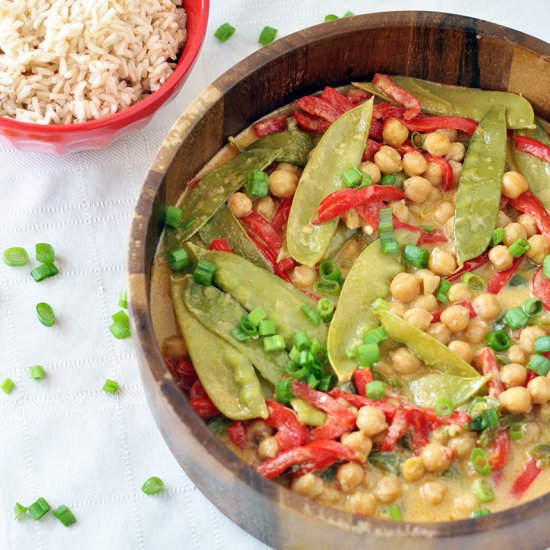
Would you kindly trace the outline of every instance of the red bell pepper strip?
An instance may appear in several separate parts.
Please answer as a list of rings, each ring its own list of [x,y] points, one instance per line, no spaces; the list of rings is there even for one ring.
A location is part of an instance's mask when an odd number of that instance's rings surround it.
[[[443,179],[442,183],[442,187],[444,191],[450,191],[452,187],[453,181],[453,171],[451,166],[449,162],[443,157],[439,157],[428,154],[424,155],[428,163],[433,163],[438,165],[442,170],[442,175]]]
[[[538,467],[537,462],[534,458],[529,458],[521,472],[514,482],[511,489],[511,493],[514,498],[520,499],[541,472],[541,469]]]
[[[334,417],[329,415],[326,421],[323,425],[316,427],[309,432],[308,437],[308,441],[331,440],[339,439],[343,435],[349,432],[351,428],[341,423]]]
[[[473,134],[477,126],[477,122],[472,119],[464,117],[446,116],[422,116],[422,115],[409,120],[402,121],[410,132],[431,132],[440,129],[448,129],[459,130],[471,135]]]
[[[306,443],[308,433],[306,427],[299,422],[294,412],[285,407],[281,404],[275,401],[266,400],[266,404],[268,409],[269,415],[265,422],[270,426],[277,430],[275,437],[279,446],[280,453],[293,448],[298,447]]]
[[[179,388],[183,391],[189,391],[198,378],[193,365],[190,360],[182,359],[175,361],[165,356],[164,360],[168,369],[177,382]]]
[[[542,266],[539,266],[534,273],[531,285],[532,294],[541,301],[546,309],[550,311],[550,280],[545,277],[544,275]]]
[[[331,123],[341,116],[342,112],[331,104],[317,96],[305,96],[296,100],[294,103],[304,111],[312,115],[321,117],[323,119]]]
[[[201,398],[208,397],[206,392],[200,380],[198,379],[197,379],[190,389],[189,394],[189,399],[192,400]]]
[[[233,422],[227,429],[228,436],[231,440],[238,448],[243,449],[248,445],[249,441],[247,428],[243,422]]]
[[[285,258],[278,262],[278,267],[285,272],[290,270],[294,268],[295,265],[295,261],[291,258]]]
[[[220,239],[216,239],[212,241],[209,247],[209,250],[219,251],[231,253],[233,251],[232,250],[229,244],[225,239],[221,238]]]
[[[371,122],[369,129],[369,138],[381,142],[383,139],[383,122],[376,119],[372,117]]]
[[[489,463],[493,471],[494,470],[498,470],[503,468],[506,464],[508,460],[510,449],[510,437],[507,429],[503,429],[498,432],[495,440],[492,445],[489,459]]]
[[[449,281],[453,282],[461,278],[462,274],[473,271],[489,262],[488,253],[489,252],[485,252],[476,258],[464,262],[463,267],[459,270],[451,275],[446,277]]]
[[[389,427],[385,437],[380,446],[380,451],[392,451],[397,443],[406,433],[409,427],[405,411],[403,409],[399,409]]]
[[[480,360],[483,374],[492,376],[487,383],[489,390],[489,395],[497,400],[504,390],[505,388],[500,376],[500,373],[497,361],[493,351],[487,347],[480,352]]]
[[[411,435],[411,447],[415,455],[418,455],[424,446],[429,443],[429,437],[430,429],[425,415],[419,409],[416,408],[406,411],[406,416],[408,424],[413,428]]]
[[[543,161],[550,162],[550,147],[535,139],[524,136],[514,136],[514,146],[516,150],[529,154]]]
[[[249,237],[258,249],[271,269],[272,272],[280,278],[288,282],[292,281],[286,272],[279,264],[277,261],[277,257],[278,251],[276,251],[264,244],[255,233],[249,230],[247,233]]]
[[[498,294],[506,285],[510,280],[516,271],[523,258],[520,256],[519,258],[515,258],[513,262],[511,267],[503,271],[499,272],[495,272],[491,277],[488,283],[487,289],[489,293]]]
[[[369,225],[376,231],[378,229],[379,217],[379,210],[385,207],[385,203],[381,201],[377,201],[371,203],[357,206],[356,209],[359,214],[366,222]]]
[[[317,218],[311,222],[314,224],[320,224],[339,216],[351,208],[374,201],[387,201],[387,202],[404,199],[405,195],[403,191],[392,186],[371,185],[367,187],[355,189],[343,189],[332,193],[322,200],[317,211]]]
[[[289,468],[302,463],[305,467],[303,471],[314,471],[328,467],[327,464],[333,463],[338,460],[349,461],[359,461],[357,454],[350,448],[338,442],[327,440],[321,440],[283,452],[274,458],[263,462],[257,469],[257,472],[264,477],[270,479],[277,477],[283,473]]]
[[[387,419],[391,420],[396,414],[398,407],[386,401],[380,400],[372,400],[362,395],[352,394],[338,388],[334,388],[329,393],[330,397],[345,399],[348,403],[357,408],[360,408],[364,406],[372,406],[380,410],[385,414]]]
[[[292,197],[282,199],[278,206],[273,218],[271,225],[276,231],[280,233],[285,231],[293,200],[293,197]]]
[[[312,132],[324,133],[328,128],[331,123],[322,118],[317,116],[311,115],[308,113],[300,111],[294,111],[293,114],[298,126],[303,130],[307,131]]]
[[[189,399],[189,403],[197,415],[203,418],[208,418],[218,416],[221,414],[217,409],[208,396],[195,399]]]
[[[287,129],[287,115],[282,115],[276,117],[268,118],[260,121],[253,125],[254,132],[258,138],[264,137],[271,134],[281,132]]]
[[[405,111],[403,107],[396,106],[388,102],[383,102],[373,105],[373,118],[384,121],[388,120],[389,118],[393,118],[402,119]]]
[[[459,305],[469,309],[470,318],[471,319],[477,316],[470,301],[465,300],[463,301],[456,302],[453,306]],[[442,313],[448,308],[444,308],[444,309],[436,311],[437,312],[432,313],[432,323],[436,323],[440,321]]]
[[[376,73],[373,78],[372,83],[387,96],[398,104],[406,108],[403,117],[406,120],[411,120],[420,114],[421,110],[421,102],[406,90],[397,86],[393,80],[387,75]]]
[[[397,217],[393,216],[393,223],[394,229],[406,229],[406,230],[418,233],[420,236],[418,243],[419,245],[422,244],[446,242],[448,240],[444,234],[440,231],[435,231],[432,233],[427,232],[420,227],[408,224],[399,220]]]
[[[354,108],[355,104],[347,97],[342,94],[337,90],[328,86],[326,86],[321,95],[320,98],[331,105],[336,109],[342,114],[347,111]]]
[[[528,369],[526,379],[523,385],[523,387],[527,387],[530,381],[537,377],[538,375],[535,371],[529,370]],[[545,354],[543,354],[545,357],[550,358]]]
[[[372,161],[376,152],[382,147],[382,144],[375,140],[368,137],[366,147],[362,159],[364,161]]]
[[[255,210],[250,210],[252,211],[241,219],[247,226],[259,236],[266,245],[276,251],[276,254],[281,249],[283,242],[281,237],[268,221],[260,214]]]
[[[358,104],[372,97],[372,95],[364,90],[356,88],[352,88],[347,93],[347,97],[353,104]]]
[[[373,377],[372,372],[369,368],[358,368],[353,374],[353,378],[354,384],[358,394],[362,396],[366,396],[366,385],[373,381]]]
[[[540,201],[531,192],[527,191],[510,201],[511,206],[523,213],[531,215],[534,219],[536,224],[540,231],[546,238],[550,245],[550,215]]]

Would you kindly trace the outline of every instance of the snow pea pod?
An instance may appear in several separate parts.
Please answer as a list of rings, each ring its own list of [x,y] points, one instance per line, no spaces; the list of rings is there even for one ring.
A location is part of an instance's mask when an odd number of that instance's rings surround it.
[[[322,323],[317,327],[311,324],[300,309],[303,305],[307,305],[315,309],[316,302],[294,287],[268,271],[257,266],[238,255],[214,251],[208,251],[188,243],[188,249],[192,257],[203,258],[216,264],[217,268],[214,274],[214,282],[220,289],[229,294],[242,306],[248,311],[258,306],[263,307],[269,318],[275,321],[278,333],[284,337],[289,347],[293,344],[294,333],[304,329],[311,338],[316,338],[322,343],[326,343],[327,327]]]
[[[180,206],[183,211],[182,219],[180,228],[170,234],[170,241],[174,244],[184,242],[202,228],[205,224],[225,203],[229,197],[246,183],[248,173],[253,170],[262,170],[274,162],[282,154],[280,149],[256,149],[250,151],[246,151],[233,158],[201,179],[194,187],[188,189]]]
[[[528,181],[530,190],[543,204],[547,210],[550,210],[550,163],[546,162],[526,153],[514,149],[513,152],[514,159],[520,172]],[[550,139],[539,120],[535,118],[536,127],[531,130],[525,130],[515,131],[514,135],[526,136],[535,139],[550,147]]]
[[[224,340],[203,326],[186,308],[183,300],[179,298],[179,280],[174,280],[172,291],[176,316],[196,371],[206,392],[219,411],[225,416],[234,420],[245,420],[259,417],[267,419],[268,413],[261,386],[253,366],[245,356]]]
[[[313,266],[322,258],[338,226],[338,218],[320,225],[314,225],[310,222],[315,216],[320,203],[327,195],[344,187],[340,176],[348,169],[359,166],[364,151],[369,130],[372,111],[372,100],[371,100],[345,113],[331,125],[315,148],[301,176],[293,202],[287,227],[287,246],[292,257],[300,263]]]
[[[206,328],[215,333],[226,341],[249,359],[262,376],[272,384],[275,385],[285,372],[289,359],[286,351],[266,352],[261,340],[257,339],[246,342],[240,342],[231,336],[232,329],[239,325],[241,317],[249,313],[230,296],[215,287],[198,284],[192,278],[188,277],[179,286],[175,283],[172,287],[180,294],[176,295],[178,299],[183,299],[187,310],[199,320]]]
[[[501,194],[502,178],[504,172],[506,159],[506,124],[503,107],[492,108],[479,124],[470,142],[464,161],[463,168],[459,183],[455,212],[454,233],[458,264],[462,266],[465,261],[477,257],[485,251],[491,240],[491,234],[495,226],[498,213]]]
[[[348,381],[358,366],[357,361],[347,357],[345,351],[362,343],[363,333],[379,325],[379,321],[373,313],[370,307],[374,300],[388,295],[390,282],[396,275],[404,270],[399,255],[385,254],[380,250],[380,243],[377,239],[365,249],[359,256],[347,276],[341,291],[339,302],[330,325],[327,345],[330,363],[338,377],[340,383]]]
[[[209,247],[213,240],[223,238],[227,241],[233,251],[237,254],[244,257],[256,265],[266,269],[270,269],[265,260],[249,237],[246,232],[226,205],[219,209],[206,224],[200,229],[199,234],[204,243]]]
[[[433,367],[441,373],[468,378],[480,378],[479,374],[474,368],[443,344],[431,336],[417,328],[398,316],[385,310],[375,312],[390,338],[405,345],[426,364]]]

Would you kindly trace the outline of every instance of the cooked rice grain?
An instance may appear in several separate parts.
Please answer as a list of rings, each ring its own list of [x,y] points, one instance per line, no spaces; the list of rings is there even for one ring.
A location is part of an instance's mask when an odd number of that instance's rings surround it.
[[[161,86],[173,72],[177,57],[186,39],[186,15],[179,0],[8,0],[0,2],[0,115],[31,123],[54,124],[81,122],[111,115],[135,103]]]

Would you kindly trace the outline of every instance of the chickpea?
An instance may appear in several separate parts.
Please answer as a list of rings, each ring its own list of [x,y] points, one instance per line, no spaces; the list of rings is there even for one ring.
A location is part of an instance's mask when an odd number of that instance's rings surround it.
[[[528,214],[521,214],[516,221],[523,226],[526,232],[528,238],[538,233],[538,228],[535,221],[533,217]]]
[[[451,167],[452,171],[452,184],[456,186],[459,182],[461,176],[463,165],[459,162],[454,160],[450,160],[449,163]]]
[[[319,477],[312,473],[307,473],[307,474],[294,478],[291,484],[291,490],[303,496],[310,498],[316,498],[323,492],[324,486],[323,480]]]
[[[447,221],[444,226],[444,231],[447,237],[451,240],[453,240],[454,236],[454,216],[451,216]]]
[[[453,203],[449,201],[444,201],[435,209],[432,215],[433,222],[443,225],[453,216],[455,207]]]
[[[427,179],[435,186],[439,186],[442,182],[443,176],[442,168],[437,164],[432,162],[428,162],[427,168],[423,175]]]
[[[459,305],[454,305],[445,309],[441,315],[441,320],[449,329],[453,333],[459,332],[466,329],[470,320],[470,315],[469,311],[466,307]]]
[[[263,439],[273,434],[274,429],[268,425],[265,421],[261,420],[255,420],[250,423],[247,430],[249,438],[255,443],[259,442]]]
[[[448,154],[451,149],[451,143],[448,136],[442,133],[436,131],[430,133],[425,136],[423,148],[430,154],[434,156],[444,156]]]
[[[508,359],[513,363],[518,363],[524,365],[527,363],[528,359],[524,350],[519,345],[515,344],[509,347],[508,354]]]
[[[361,462],[366,462],[369,454],[372,448],[372,441],[361,431],[355,431],[347,434],[344,434],[341,438],[341,443],[351,448],[356,451],[360,458]]]
[[[298,177],[299,178],[300,177],[302,173],[302,169],[298,166],[294,164],[281,162],[283,163],[277,163],[277,170],[284,170],[292,173]]]
[[[269,175],[268,184],[269,182],[269,189],[272,195],[281,198],[286,198],[294,196],[298,183],[299,179],[297,175],[286,170],[281,170],[277,169]]]
[[[263,459],[267,459],[274,458],[279,452],[279,444],[274,436],[268,436],[263,439],[259,443],[257,451],[259,458]]]
[[[420,176],[414,176],[404,180],[404,191],[407,198],[414,203],[421,204],[425,202],[428,198],[432,189],[432,184],[427,179]]]
[[[366,161],[361,163],[360,168],[363,172],[371,177],[372,184],[376,184],[380,181],[381,177],[381,173],[379,168],[374,162],[370,161]]]
[[[459,340],[453,340],[448,345],[449,349],[455,353],[465,361],[470,364],[473,359],[474,352],[470,344],[466,342]]]
[[[398,119],[394,118],[389,118],[384,124],[382,134],[384,142],[393,147],[398,147],[402,145],[408,138],[409,132],[406,126]]]
[[[519,340],[519,344],[522,349],[526,352],[531,354],[534,353],[534,346],[536,339],[546,334],[542,328],[538,327],[526,327],[521,331]]]
[[[462,301],[467,300],[472,300],[473,295],[469,288],[466,284],[460,282],[458,283],[454,283],[450,288],[448,294],[448,299],[452,302]]]
[[[418,176],[422,174],[426,171],[428,164],[426,160],[422,154],[418,150],[413,152],[407,153],[404,155],[402,160],[403,170],[407,176]]]
[[[415,299],[411,304],[413,308],[422,308],[428,312],[432,313],[438,310],[438,302],[434,295],[430,294],[428,295],[422,295]]]
[[[318,502],[319,502],[325,505],[332,506],[338,504],[342,499],[342,494],[340,490],[335,486],[325,485],[321,493],[317,498]]]
[[[519,386],[510,388],[501,393],[499,397],[499,400],[502,406],[510,412],[519,414],[526,413],[531,409],[532,400],[529,391],[523,387]]]
[[[421,361],[411,352],[405,347],[401,347],[389,354],[392,362],[392,365],[395,371],[400,374],[412,374],[419,370],[421,366]]]
[[[374,492],[379,501],[383,503],[391,503],[401,496],[402,492],[402,488],[399,479],[394,476],[387,475],[381,478],[375,486]]]
[[[359,409],[359,411],[356,423],[359,430],[367,436],[375,436],[387,429],[387,424],[384,413],[375,407],[369,406],[364,406]]]
[[[496,227],[504,227],[510,223],[512,222],[511,218],[507,216],[505,212],[501,210],[499,210],[497,217]]]
[[[447,486],[443,483],[439,481],[430,481],[423,483],[420,489],[421,494],[425,502],[433,506],[439,505],[443,500],[445,496],[447,490]]]
[[[448,443],[450,448],[454,450],[457,457],[462,458],[469,456],[476,444],[475,437],[471,434],[466,432],[460,435],[451,438]]]
[[[527,371],[525,367],[521,364],[517,363],[510,363],[503,366],[500,370],[500,376],[502,381],[506,388],[509,388],[523,385],[527,377]]]
[[[162,347],[162,353],[163,357],[167,357],[175,361],[189,357],[187,347],[183,338],[179,336],[171,336],[166,338],[163,342]]]
[[[374,158],[375,163],[383,174],[393,174],[401,171],[402,166],[401,161],[401,157],[397,151],[390,146],[384,145],[375,153]]]
[[[526,252],[526,256],[536,263],[541,264],[543,263],[545,257],[549,252],[549,248],[548,243],[546,237],[540,234],[532,235],[528,240],[530,247]]]
[[[364,223],[361,217],[355,209],[350,209],[345,212],[340,216],[344,224],[350,229],[356,229],[360,227]]]
[[[489,293],[483,293],[473,298],[472,305],[477,315],[482,319],[490,321],[497,319],[501,312],[500,305],[496,296]]]
[[[440,283],[441,278],[433,273],[427,269],[421,269],[415,272],[415,276],[422,281],[422,290],[424,295],[430,295],[434,293],[437,289]]]
[[[400,302],[391,302],[390,301],[388,310],[396,315],[400,316],[398,317],[403,317],[406,311],[408,310],[407,305]]]
[[[343,492],[349,492],[358,486],[364,480],[364,468],[360,465],[354,462],[350,462],[340,465],[336,472],[335,477]]]
[[[432,186],[428,200],[434,203],[438,203],[442,201],[443,199],[443,195],[439,188],[435,187]]]
[[[438,275],[442,275],[444,276],[449,275],[456,270],[457,266],[455,257],[451,254],[435,246],[430,255],[429,262],[429,267],[431,271]]]
[[[421,282],[418,278],[411,274],[403,272],[395,276],[390,285],[390,290],[393,297],[398,300],[405,303],[409,303],[419,296],[421,288]]]
[[[488,256],[490,261],[498,272],[503,271],[509,268],[512,264],[514,259],[505,245],[498,245],[490,249]]]
[[[273,199],[269,196],[261,198],[255,204],[257,212],[258,212],[266,219],[271,222],[273,219],[277,207]]]
[[[428,334],[439,341],[445,345],[448,345],[451,339],[451,331],[447,327],[447,326],[442,323],[436,323],[431,325],[427,331],[427,335]]]
[[[345,507],[347,511],[367,516],[371,516],[375,513],[377,504],[376,497],[370,493],[363,491],[359,491],[347,496],[346,499]]]
[[[449,151],[446,155],[446,159],[449,161],[454,161],[459,162],[463,160],[465,155],[465,147],[463,143],[459,142],[452,143]]]
[[[475,496],[471,493],[465,493],[455,498],[454,503],[454,507],[457,514],[457,518],[467,516],[471,514],[479,505],[477,500]]]
[[[227,203],[228,207],[232,213],[236,218],[241,218],[249,214],[252,210],[252,201],[245,193],[237,192],[232,194],[229,198]]]
[[[506,246],[509,246],[519,238],[527,239],[527,234],[524,227],[518,223],[511,223],[506,225],[504,229],[504,236],[503,241]]]
[[[502,180],[502,194],[509,198],[514,199],[518,197],[521,194],[528,190],[528,183],[524,176],[516,171],[511,171],[504,173]]]
[[[393,211],[392,213],[401,221],[405,223],[409,222],[409,214],[410,216],[409,210],[404,200],[396,201],[389,204]]]
[[[290,277],[294,285],[298,288],[302,289],[311,287],[315,281],[317,277],[317,272],[312,268],[308,266],[304,265],[299,265],[294,268],[290,274]]]
[[[402,463],[401,468],[401,472],[403,479],[407,482],[411,483],[417,481],[422,478],[425,473],[425,469],[423,461],[421,457],[412,457],[407,459]]]
[[[444,128],[436,130],[441,134],[443,134],[447,136],[451,142],[455,142],[457,138],[458,134],[457,130],[453,129],[442,129]]]
[[[429,472],[441,472],[447,470],[449,467],[451,462],[446,448],[439,443],[434,443],[436,442],[425,445],[421,452],[421,456],[425,467]]]
[[[485,341],[486,336],[490,333],[490,326],[484,321],[478,318],[474,318],[469,322],[468,326],[465,331],[465,336],[468,341],[472,344],[479,344]]]
[[[423,331],[427,330],[431,323],[432,317],[431,313],[422,308],[416,307],[407,311],[404,315],[404,319],[414,326]]]
[[[537,376],[528,383],[527,388],[531,396],[532,403],[540,405],[550,401],[550,379],[545,376]]]

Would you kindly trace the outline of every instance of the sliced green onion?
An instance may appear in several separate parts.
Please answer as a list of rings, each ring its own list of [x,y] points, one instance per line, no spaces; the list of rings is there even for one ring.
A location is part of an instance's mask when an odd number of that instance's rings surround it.
[[[525,424],[522,422],[513,422],[510,426],[508,431],[509,433],[510,438],[513,440],[521,439],[523,437],[524,433],[524,428]]]
[[[52,511],[55,517],[61,521],[63,525],[67,527],[75,523],[76,523],[76,519],[73,513],[68,507],[64,505],[60,505],[60,506],[56,508]]]
[[[543,274],[545,277],[550,279],[550,255],[546,255],[543,261]]]
[[[370,186],[372,183],[372,178],[369,174],[363,173],[363,176],[361,184],[360,183],[359,188],[362,188]]]
[[[48,243],[37,243],[35,246],[35,256],[37,261],[43,264],[53,264],[55,260],[55,253],[52,245]]]
[[[264,350],[270,352],[284,350],[286,346],[284,338],[280,335],[277,334],[263,338]]]
[[[343,18],[347,18],[355,16],[355,14],[353,12],[348,10],[343,16]]]
[[[313,290],[317,293],[333,295],[339,293],[341,289],[341,286],[339,282],[335,280],[325,280],[321,279],[321,280],[316,281]]]
[[[240,329],[246,334],[251,337],[254,337],[258,335],[258,331],[257,326],[252,323],[248,315],[242,315],[240,321]]]
[[[274,28],[269,26],[265,26],[260,33],[258,41],[261,45],[265,46],[273,42],[278,32],[278,30]]]
[[[37,365],[29,367],[29,377],[34,380],[39,380],[44,378],[44,371],[43,367],[39,365]]]
[[[223,24],[215,31],[214,36],[221,42],[225,42],[235,33],[236,29],[230,24],[226,22]]]
[[[450,416],[454,411],[454,407],[452,403],[449,399],[443,398],[439,398],[435,405],[434,410],[437,416],[444,417]]]
[[[382,241],[382,252],[386,254],[395,254],[399,252],[400,248],[399,243],[395,240],[390,240],[386,241]]]
[[[112,321],[117,322],[125,323],[129,325],[129,318],[127,313],[123,310],[119,310],[119,311],[112,315],[111,317]]]
[[[524,327],[529,321],[529,316],[525,312],[522,307],[518,306],[511,309],[505,314],[503,319],[505,324],[509,326],[513,330]]]
[[[24,266],[28,262],[29,258],[27,250],[21,247],[12,247],[7,249],[3,253],[3,259],[7,266],[15,267]]]
[[[102,388],[104,392],[111,394],[114,394],[117,390],[119,385],[117,381],[106,379],[106,380]]]
[[[258,327],[261,321],[267,319],[267,312],[261,307],[256,307],[251,310],[247,317],[253,327]]]
[[[392,216],[393,208],[384,208],[379,210],[379,232],[384,233],[393,231],[393,223]]]
[[[265,319],[259,322],[258,328],[258,332],[259,336],[270,336],[276,334],[276,325],[275,321],[269,319]]]
[[[268,174],[260,170],[253,170],[248,173],[247,178],[247,182],[246,189],[249,194],[256,197],[266,197],[268,193],[269,189],[268,178]]]
[[[533,355],[529,360],[526,366],[527,369],[533,371],[540,376],[546,376],[550,371],[550,360],[542,355]]]
[[[57,267],[53,264],[43,264],[33,269],[30,273],[35,282],[39,282],[46,278],[56,275],[58,271]]]
[[[328,374],[328,375],[323,376],[319,383],[318,389],[321,391],[329,391],[333,386],[336,381],[336,377],[333,375]]]
[[[421,225],[420,228],[426,232],[432,234],[430,233],[434,233],[435,229],[434,226],[428,225]]]
[[[53,309],[49,304],[43,302],[37,304],[36,308],[38,319],[40,323],[47,327],[50,327],[54,325],[56,320],[55,315]]]
[[[529,250],[530,246],[529,242],[523,238],[519,238],[511,244],[508,248],[509,252],[514,258],[518,258],[524,254]]]
[[[468,272],[461,275],[461,279],[464,284],[469,288],[474,291],[482,291],[485,287],[485,282],[482,277],[475,273]]]
[[[374,311],[388,310],[389,309],[389,305],[387,301],[382,298],[376,298],[372,304],[371,309]]]
[[[424,143],[424,139],[422,135],[418,132],[412,132],[411,136],[410,137],[411,144],[412,144],[414,148],[419,149],[423,147]]]
[[[301,330],[294,334],[294,343],[297,350],[302,351],[310,349],[311,343],[310,339],[305,330]]]
[[[363,344],[356,346],[355,351],[355,356],[360,365],[363,367],[371,366],[378,361],[380,357],[378,344],[374,343],[367,344]]]
[[[487,335],[486,340],[487,345],[494,350],[498,352],[507,350],[510,347],[511,343],[510,337],[508,335],[504,330],[497,330]]]
[[[117,339],[124,339],[130,337],[131,333],[130,326],[128,323],[121,321],[115,321],[110,325],[109,329],[113,336]]]
[[[324,19],[325,22],[337,20],[340,18],[337,15],[333,14],[327,14]]]
[[[170,268],[173,272],[177,272],[181,271],[186,268],[189,264],[189,257],[187,251],[183,248],[177,248],[167,252],[167,261]]]
[[[352,167],[344,172],[341,176],[342,181],[346,187],[351,188],[356,187],[362,182],[364,174],[360,169],[356,167]]]
[[[366,395],[369,399],[378,400],[384,398],[386,395],[386,385],[381,381],[375,381],[369,382],[366,386]]]
[[[436,297],[439,302],[443,303],[447,303],[448,299],[448,293],[451,286],[451,282],[443,278],[441,280],[436,292]]]
[[[45,499],[40,496],[36,501],[29,506],[27,512],[34,520],[39,520],[52,508]]]
[[[330,299],[326,298],[322,298],[317,304],[317,311],[324,322],[328,322],[332,319],[334,311],[334,304]]]
[[[392,521],[402,521],[402,518],[403,519],[401,510],[398,505],[394,504],[393,504],[389,506],[388,506],[387,510],[389,516]]]
[[[198,262],[194,271],[193,276],[194,281],[200,284],[208,286],[212,284],[213,276],[217,268],[216,264],[202,258]]]
[[[0,389],[6,394],[9,394],[15,386],[15,384],[12,379],[8,377],[4,379],[0,385]]]
[[[28,510],[28,508],[24,506],[17,502],[14,506],[13,508],[14,516],[15,520],[18,520],[26,514]]]
[[[542,301],[535,298],[531,298],[526,301],[522,306],[525,313],[530,317],[534,317],[538,315],[542,312],[543,306]]]
[[[540,354],[545,353],[550,351],[550,336],[546,335],[548,336],[543,336],[539,337],[535,340],[534,347],[534,349],[535,353]]]
[[[333,260],[327,259],[320,262],[319,267],[319,273],[322,278],[326,280],[333,280],[339,282],[341,279],[341,272]]]
[[[288,378],[281,378],[277,383],[275,389],[275,396],[277,401],[284,404],[289,404],[293,398],[292,385],[292,380]]]
[[[180,227],[181,222],[183,214],[183,210],[177,207],[171,205],[167,207],[165,217],[165,225],[176,229]]]
[[[316,326],[316,327],[320,325],[321,321],[321,317],[320,316],[310,305],[306,304],[301,307],[300,310],[310,322],[312,325]]]
[[[153,476],[146,480],[143,484],[141,488],[142,492],[148,495],[152,495],[160,493],[164,488],[164,483],[159,477]]]
[[[379,182],[379,185],[394,185],[396,181],[396,176],[391,174],[384,174],[381,178]]]
[[[251,339],[251,336],[249,335],[240,328],[242,327],[237,327],[231,330],[231,336],[236,340],[240,342],[245,342]]]
[[[127,301],[127,294],[126,290],[121,290],[119,293],[118,305],[122,308],[127,309],[128,306]]]
[[[484,450],[476,446],[472,451],[470,455],[470,460],[473,466],[477,473],[481,475],[486,476],[491,473],[491,467],[488,458]]]
[[[426,268],[428,265],[429,257],[430,255],[428,250],[419,247],[413,244],[406,244],[403,254],[403,257],[406,262],[418,268]]]
[[[499,244],[503,241],[505,233],[504,228],[502,227],[498,227],[493,230],[491,236],[490,246],[493,247]]]
[[[378,344],[384,341],[389,337],[384,327],[380,326],[376,328],[368,331],[364,334],[362,340],[364,344],[369,344],[373,343]]]
[[[473,511],[471,517],[473,518],[477,518],[490,515],[491,513],[490,509],[484,508],[478,508]]]
[[[472,491],[477,498],[481,503],[488,503],[494,500],[494,494],[493,489],[491,485],[487,480],[483,479],[478,479],[473,482]]]

